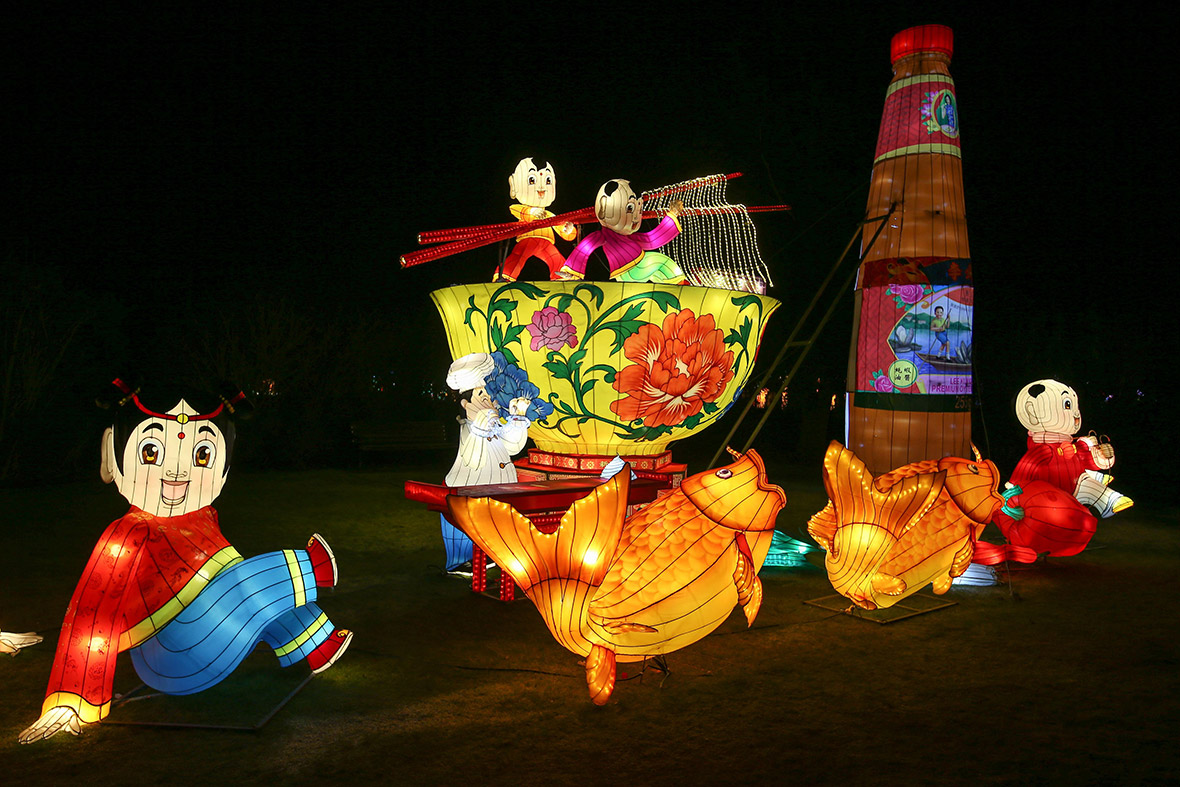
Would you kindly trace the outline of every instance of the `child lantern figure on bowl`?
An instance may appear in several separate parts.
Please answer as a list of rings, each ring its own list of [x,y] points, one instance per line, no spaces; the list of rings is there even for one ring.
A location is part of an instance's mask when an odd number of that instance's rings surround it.
[[[520,161],[509,179],[509,197],[518,201],[508,209],[519,222],[526,223],[553,218],[554,214],[547,209],[556,199],[555,174],[552,165],[547,162],[541,167],[534,158],[525,158]],[[577,229],[572,223],[566,222],[555,227],[544,227],[527,231],[517,236],[515,245],[504,261],[502,268],[498,273],[498,279],[515,282],[528,258],[537,257],[549,267],[551,279],[558,279],[558,273],[565,263],[565,257],[556,249],[554,232],[566,241],[573,241],[577,235]]]
[[[242,392],[232,389],[208,400],[192,395],[145,402],[139,390],[117,379],[99,405],[115,410],[113,422],[102,435],[101,478],[114,484],[131,505],[129,512],[107,528],[96,544],[66,610],[41,717],[20,735],[21,744],[42,740],[64,730],[77,734],[83,724],[98,722],[110,712],[117,654],[128,649],[136,671],[145,684],[167,694],[191,694],[223,680],[262,640],[272,647],[282,667],[304,660],[317,673],[331,666],[349,646],[352,633],[336,629],[316,604],[317,588],[336,585],[336,559],[321,536],[313,535],[305,549],[289,549],[244,559],[222,534],[213,504],[225,483],[234,444],[234,420],[251,409]]]
[[[651,282],[663,284],[685,284],[688,280],[679,265],[667,255],[654,251],[668,243],[680,233],[679,215],[683,209],[683,203],[678,200],[672,203],[666,214],[654,228],[645,232],[638,232],[643,216],[643,199],[633,191],[628,180],[616,179],[607,182],[600,187],[595,200],[595,213],[602,228],[585,237],[571,253],[559,275],[566,279],[584,279],[589,255],[601,246],[608,262],[610,279],[627,282]]]

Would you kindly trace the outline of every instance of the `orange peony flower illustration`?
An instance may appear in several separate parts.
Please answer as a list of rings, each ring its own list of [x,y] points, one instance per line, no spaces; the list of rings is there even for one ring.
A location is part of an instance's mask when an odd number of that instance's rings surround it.
[[[733,377],[733,353],[725,349],[723,331],[716,328],[714,317],[708,313],[698,318],[689,308],[667,315],[661,328],[653,324],[644,324],[623,343],[624,356],[632,362],[616,375],[612,386],[626,396],[609,406],[625,423],[641,418],[645,426],[676,426],[700,412],[705,404],[717,400]]]

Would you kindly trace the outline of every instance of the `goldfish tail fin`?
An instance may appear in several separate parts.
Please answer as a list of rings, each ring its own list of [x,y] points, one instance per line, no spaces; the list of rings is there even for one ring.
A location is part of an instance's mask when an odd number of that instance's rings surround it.
[[[621,473],[597,487],[588,495],[576,501],[565,514],[555,532],[547,535],[536,529],[529,519],[507,504],[489,498],[447,497],[449,518],[466,533],[527,593],[535,586],[551,579],[572,579],[594,586],[600,584],[620,538],[630,483],[629,473]]]
[[[503,570],[507,571],[537,607],[551,632],[561,645],[578,654],[586,654],[591,647],[585,629],[591,596],[602,583],[621,537],[630,482],[630,472],[622,472],[597,487],[588,495],[574,502],[552,534],[545,534],[535,528],[529,519],[508,505],[490,498],[466,498],[451,496],[447,498],[451,520],[468,534]]]
[[[824,483],[833,506],[837,526],[850,523],[873,523],[888,530],[894,537],[900,537],[935,503],[945,483],[945,472],[927,473],[905,477],[887,490],[879,490],[874,483],[874,478],[854,452],[836,442],[832,442],[824,458]]]
[[[586,659],[586,674],[590,697],[593,703],[600,706],[606,704],[612,694],[615,683],[616,669],[616,660],[614,651],[599,644],[594,644],[591,649]]]

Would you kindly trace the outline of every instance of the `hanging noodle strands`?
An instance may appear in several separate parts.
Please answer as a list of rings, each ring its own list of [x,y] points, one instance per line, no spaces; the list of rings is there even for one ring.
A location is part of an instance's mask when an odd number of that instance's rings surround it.
[[[696,179],[643,194],[644,206],[660,214],[665,212],[675,199],[683,200],[684,208],[680,215],[681,233],[660,250],[679,263],[692,285],[762,293],[773,283],[758,248],[756,231],[745,205],[727,203],[726,192],[729,176],[715,175]],[[771,206],[755,210],[789,209],[789,206]]]

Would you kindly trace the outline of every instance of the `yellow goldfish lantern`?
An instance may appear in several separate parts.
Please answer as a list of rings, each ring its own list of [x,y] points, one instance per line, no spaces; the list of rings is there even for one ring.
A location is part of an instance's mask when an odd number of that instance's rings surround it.
[[[983,461],[976,449],[974,460],[951,457],[912,463],[875,478],[852,451],[833,441],[824,458],[824,481],[830,500],[826,507],[809,519],[808,532],[827,552],[826,567],[835,590],[867,610],[889,607],[931,583],[936,594],[947,593],[954,578],[964,573],[973,558],[976,542],[987,521],[1006,503],[999,491],[999,473],[993,461]]]
[[[624,470],[572,505],[553,534],[542,533],[510,505],[488,498],[447,497],[451,519],[515,580],[537,607],[555,638],[567,649],[586,658],[587,679],[592,702],[605,705],[614,688],[616,661],[632,662],[674,651],[697,641],[718,627],[738,604],[751,624],[761,605],[762,587],[757,575],[770,547],[776,515],[787,502],[783,489],[768,482],[761,457],[751,450],[727,466],[693,476],[628,519],[624,519],[631,474]]]

